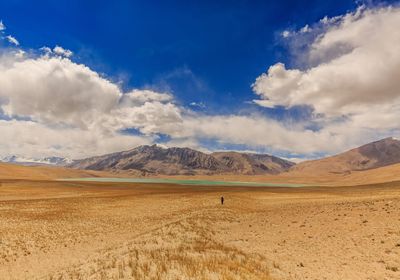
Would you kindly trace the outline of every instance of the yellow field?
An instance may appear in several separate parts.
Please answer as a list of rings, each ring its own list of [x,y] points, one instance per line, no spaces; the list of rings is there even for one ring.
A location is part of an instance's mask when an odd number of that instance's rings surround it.
[[[44,180],[12,180],[2,179],[0,189],[0,279],[398,279],[400,275],[400,184],[394,183],[373,186],[288,189],[284,188],[192,187],[171,185],[59,182]],[[226,204],[221,207],[219,199],[222,194],[225,198]]]

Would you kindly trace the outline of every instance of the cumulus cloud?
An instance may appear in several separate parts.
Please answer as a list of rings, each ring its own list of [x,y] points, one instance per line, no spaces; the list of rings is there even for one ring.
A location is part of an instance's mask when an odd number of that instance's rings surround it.
[[[382,135],[397,133],[400,127],[396,120],[400,113],[400,53],[398,49],[400,42],[400,8],[396,7],[373,8],[369,9],[362,7],[355,12],[331,19],[325,17],[320,23],[324,27],[318,26],[320,33],[313,37],[306,52],[302,54],[310,66],[303,69],[287,69],[284,64],[278,63],[269,67],[268,71],[257,78],[253,86],[253,91],[261,98],[254,101],[259,105],[270,108],[281,106],[289,109],[296,106],[310,106],[314,111],[314,118],[310,120],[322,124],[322,131],[329,132],[333,135],[342,135],[341,137],[354,137],[361,141]]]
[[[114,127],[119,127],[120,129],[129,128],[135,128],[145,135],[150,135],[158,133],[173,135],[179,135],[183,129],[182,124],[182,109],[171,103],[151,102],[146,102],[142,105],[133,107],[124,107],[116,109],[113,113],[113,117],[110,121],[114,122]]]
[[[19,46],[20,44],[18,40],[14,37],[10,35],[7,35],[6,38],[7,39],[9,43],[16,45],[14,46]]]
[[[69,59],[57,56],[41,56],[16,59],[14,55],[0,57],[0,109],[10,120],[1,120],[0,132],[8,137],[0,138],[0,149],[2,153],[21,153],[31,156],[52,155],[66,155],[72,157],[81,157],[128,149],[140,144],[156,142],[158,134],[165,134],[171,137],[170,145],[188,145],[205,150],[199,143],[198,139],[214,139],[222,143],[244,144],[253,147],[267,147],[274,151],[289,151],[293,153],[313,153],[322,150],[333,151],[343,144],[343,137],[332,136],[329,131],[314,132],[299,124],[285,124],[259,116],[247,115],[239,116],[235,115],[227,116],[220,115],[210,116],[198,114],[175,104],[173,95],[166,93],[136,89],[124,92],[114,83],[101,76],[96,72],[84,65],[75,63]],[[125,134],[121,132],[131,128],[138,130],[142,134],[135,136]]]
[[[308,105],[313,107],[317,113],[322,113],[328,115],[345,115],[363,112],[370,106],[380,105],[398,101],[400,84],[400,53],[397,48],[400,44],[400,30],[396,27],[400,26],[400,8],[381,8],[376,10],[372,9],[345,15],[337,23],[332,25],[314,41],[306,54],[313,62],[323,57],[331,57],[331,60],[305,70],[288,69],[281,63],[271,66],[266,73],[257,78],[253,86],[254,91],[262,98],[259,104],[265,104],[269,107],[281,105],[287,107],[292,107],[298,105]]]
[[[57,45],[57,46],[54,47],[52,51],[57,55],[66,57],[68,58],[72,56],[73,54],[73,52],[67,49],[65,49],[62,47]],[[45,52],[47,50],[46,47],[44,48]]]
[[[283,38],[288,38],[291,34],[291,32],[287,30],[284,30],[281,34]]]
[[[52,49],[46,46],[44,46],[39,49],[39,50],[43,52],[45,56],[48,56],[52,54],[53,53]]]
[[[281,63],[270,66],[268,70],[254,81],[253,89],[259,98],[255,101],[258,105],[269,108],[282,107],[289,109],[299,106],[311,108],[312,113],[308,119],[299,121],[290,119],[276,120],[254,113],[226,115],[208,115],[193,111],[180,105],[171,93],[140,89],[124,91],[117,84],[84,65],[71,60],[72,52],[58,46],[54,48],[42,47],[43,55],[35,55],[29,52],[18,55],[15,49],[3,51],[0,58],[0,154],[18,154],[32,156],[53,155],[81,157],[123,150],[142,144],[155,142],[160,134],[169,135],[168,145],[187,146],[207,150],[201,143],[204,139],[224,144],[242,144],[252,149],[262,149],[296,158],[310,157],[324,153],[332,154],[378,138],[400,134],[400,127],[397,123],[400,112],[400,53],[398,49],[400,42],[400,9],[393,7],[372,9],[360,8],[356,12],[333,18],[324,18],[315,25],[307,25],[298,31],[285,33],[289,43],[302,35],[308,47],[302,55],[305,66],[301,68],[290,68]],[[140,134],[135,136],[123,132],[132,128]]]
[[[129,149],[136,146],[151,143],[152,138],[118,134],[108,135],[101,135],[93,131],[85,131],[73,128],[54,128],[37,122],[18,120],[0,120],[0,129],[2,136],[0,139],[0,150],[2,155],[10,155],[14,154],[34,157],[37,156],[67,156],[73,158],[81,158],[89,156]]]
[[[15,57],[20,59],[24,58],[24,57],[26,53],[26,52],[20,49],[15,52]]]
[[[206,108],[206,105],[202,102],[198,102],[192,101],[194,102],[190,102],[189,105],[194,108],[197,108],[202,109]]]
[[[139,90],[135,89],[123,95],[122,99],[121,100],[121,104],[126,107],[128,106],[128,107],[136,105],[143,105],[148,102],[168,102],[173,100],[173,96],[167,93],[161,93],[150,90]]]
[[[190,117],[184,119],[184,133],[174,137],[185,137],[199,139],[213,139],[222,144],[240,144],[257,149],[266,149],[278,154],[289,153],[293,155],[310,155],[317,154],[321,152],[334,153],[353,146],[359,143],[360,138],[349,138],[345,133],[339,133],[345,128],[340,125],[317,131],[312,130],[308,128],[305,123],[297,123],[281,122],[258,115],[231,115],[227,116],[219,115],[214,116]],[[367,132],[363,133],[366,139],[371,139],[372,135]],[[358,135],[363,132],[357,131]]]
[[[311,29],[307,23],[305,26],[300,29],[301,34],[302,33],[306,33],[311,31]]]
[[[83,65],[73,63],[70,59],[41,57],[41,58],[16,61],[10,65],[0,68],[0,96],[4,101],[1,107],[8,116],[29,117],[36,121],[52,124],[64,124],[87,129],[98,121],[100,116],[109,112],[117,105],[122,94],[116,85],[101,77],[95,72]]]
[[[154,134],[163,132],[170,133],[177,131],[181,120],[181,109],[174,104],[172,95],[146,90],[140,90],[136,89],[129,92],[124,92],[115,84],[84,65],[75,63],[69,59],[59,56],[17,57],[12,50],[0,57],[0,112],[12,121],[3,120],[0,129],[2,135],[10,135],[10,131],[14,129],[14,143],[6,144],[11,138],[1,138],[0,143],[2,154],[15,148],[14,153],[19,152],[16,145],[24,151],[31,151],[39,154],[45,151],[61,153],[51,148],[53,146],[62,147],[62,152],[70,156],[89,153],[96,154],[130,148],[140,143],[150,143],[154,138]],[[120,131],[128,128],[136,128],[144,134],[140,136],[125,135]],[[75,142],[68,145],[68,141]]]
[[[0,150],[3,155],[18,154],[33,156],[52,155],[67,156],[75,158],[107,153],[131,148],[141,144],[148,144],[157,141],[157,134],[169,135],[171,139],[167,145],[188,146],[207,151],[200,143],[200,139],[209,139],[228,144],[242,144],[249,147],[269,149],[273,152],[284,152],[296,155],[317,153],[321,151],[335,152],[344,147],[351,147],[360,138],[347,138],[348,134],[343,133],[346,127],[340,124],[330,124],[329,128],[318,131],[307,129],[307,123],[287,123],[275,121],[259,115],[216,115],[212,116],[196,113],[176,104],[172,95],[167,93],[135,89],[124,93],[117,85],[86,66],[59,56],[22,57],[18,59],[11,53],[0,58],[0,111],[9,118],[0,121],[0,132],[4,137],[0,138]],[[372,134],[356,127],[355,134],[373,137],[378,129]],[[131,128],[138,130],[142,134],[134,136],[122,132]],[[281,68],[275,75],[280,75]]]

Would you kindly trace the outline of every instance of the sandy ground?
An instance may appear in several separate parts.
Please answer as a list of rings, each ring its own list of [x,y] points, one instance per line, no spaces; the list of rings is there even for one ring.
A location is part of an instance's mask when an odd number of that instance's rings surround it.
[[[286,188],[191,187],[170,185],[89,183],[17,180],[0,180],[0,279],[400,279],[400,183],[390,183],[372,186],[311,188],[292,189]],[[218,199],[223,194],[226,204],[221,206]]]

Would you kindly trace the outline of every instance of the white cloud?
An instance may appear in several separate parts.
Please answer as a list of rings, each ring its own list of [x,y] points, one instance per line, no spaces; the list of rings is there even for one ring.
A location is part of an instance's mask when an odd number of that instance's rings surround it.
[[[9,43],[16,45],[14,46],[19,46],[20,44],[18,40],[14,37],[10,35],[6,36],[6,38],[7,39]]]
[[[350,139],[347,140],[344,135],[332,135],[329,130],[313,131],[308,129],[301,123],[284,123],[269,119],[258,115],[247,116],[232,115],[228,116],[207,116],[187,118],[184,121],[184,132],[180,135],[173,135],[176,137],[192,137],[196,139],[209,138],[224,144],[241,144],[255,148],[268,148],[272,151],[279,152],[288,152],[296,154],[313,154],[321,151],[330,152],[336,152],[345,146],[350,148],[353,143]]]
[[[270,108],[283,106],[289,109],[298,106],[312,107],[314,111],[310,119],[301,121],[285,119],[277,121],[257,114],[207,115],[194,112],[178,104],[170,93],[136,89],[125,92],[116,84],[84,65],[75,63],[69,58],[73,53],[58,46],[53,49],[43,47],[44,56],[16,55],[15,50],[7,50],[0,57],[0,113],[8,118],[0,121],[0,154],[23,154],[29,156],[58,155],[81,157],[128,149],[140,144],[151,143],[157,140],[157,134],[165,134],[171,137],[168,145],[188,146],[206,150],[200,143],[204,139],[229,144],[242,144],[254,149],[260,148],[287,154],[294,158],[311,157],[320,153],[334,153],[382,137],[400,135],[398,120],[400,113],[400,53],[397,48],[400,44],[400,12],[398,8],[380,8],[376,9],[360,9],[356,12],[332,19],[326,18],[319,23],[322,27],[308,26],[297,32],[286,33],[289,42],[299,36],[310,38],[309,49],[303,54],[309,66],[301,69],[290,69],[280,62],[271,66],[266,73],[256,79],[253,88],[259,99],[254,101],[259,105]],[[132,128],[140,131],[142,135],[134,136],[120,132]]]
[[[349,14],[341,18],[339,23],[331,26],[313,42],[307,55],[314,61],[324,57],[331,57],[331,60],[306,70],[286,69],[284,65],[279,63],[270,67],[267,74],[261,75],[252,86],[255,91],[263,100],[268,100],[271,105],[281,105],[287,107],[299,105],[310,105],[319,113],[329,115],[345,115],[363,112],[369,106],[382,105],[396,101],[400,96],[399,90],[400,86],[400,53],[397,48],[400,44],[400,16],[400,8],[382,8],[377,10],[366,10],[359,14]]]
[[[74,156],[104,153],[133,147],[140,144],[153,142],[155,133],[175,133],[179,128],[182,110],[172,103],[174,98],[169,94],[137,89],[125,93],[114,83],[106,79],[84,65],[74,63],[70,59],[59,56],[51,57],[47,56],[33,57],[16,56],[13,50],[9,50],[7,54],[0,57],[0,109],[11,121],[1,120],[0,133],[11,137],[3,137],[0,141],[0,150],[2,154],[13,153],[32,155],[36,155],[53,153]],[[124,135],[120,131],[129,128],[138,128],[144,135],[140,136]],[[51,147],[62,147],[56,149]]]
[[[15,59],[11,56],[0,60],[0,100],[2,111],[14,120],[2,121],[0,128],[1,135],[12,135],[13,142],[7,136],[0,141],[0,152],[23,153],[32,156],[39,156],[44,153],[48,154],[67,155],[72,157],[106,153],[133,147],[139,143],[152,143],[158,133],[170,135],[172,139],[168,144],[199,146],[197,139],[210,138],[225,143],[243,144],[256,147],[269,147],[273,150],[312,153],[322,150],[337,150],[343,139],[331,137],[327,131],[315,132],[306,129],[301,125],[287,125],[258,116],[206,116],[195,113],[175,104],[172,94],[136,89],[124,93],[118,86],[87,67],[73,62],[67,58],[41,56],[43,57]],[[133,127],[141,132],[142,136],[123,135],[120,131]]]
[[[121,102],[125,107],[129,106],[138,105],[142,105],[146,103],[147,102],[168,102],[173,100],[173,96],[167,93],[160,93],[150,90],[139,90],[135,89],[123,95]]]
[[[49,56],[53,53],[52,49],[46,46],[44,46],[39,49],[39,50],[43,52],[45,56]]]
[[[10,120],[12,121],[0,120],[0,130],[2,137],[0,137],[0,150],[2,155],[9,155],[16,154],[33,157],[40,156],[67,156],[73,158],[81,158],[94,155],[109,153],[117,151],[126,150],[139,145],[148,144],[152,142],[152,138],[118,134],[105,135],[97,133],[94,131],[88,131],[72,128],[55,128],[39,123],[30,121]]]
[[[287,30],[284,30],[281,34],[283,38],[288,38],[291,34],[291,32]]]
[[[314,108],[315,118],[309,121],[316,121],[323,125],[322,131],[328,132],[366,141],[362,138],[367,134],[369,139],[384,134],[397,133],[400,127],[396,120],[400,114],[400,53],[398,49],[400,45],[400,8],[394,7],[371,9],[359,8],[357,11],[332,20],[326,18],[321,21],[325,26],[321,33],[309,43],[310,47],[304,55],[312,66],[304,70],[298,69],[288,69],[281,63],[271,66],[266,73],[257,78],[253,86],[254,92],[262,98],[254,102],[265,107],[283,106],[289,108],[296,106],[308,106]]]
[[[56,45],[53,49],[53,51],[56,55],[63,56],[68,58],[72,56],[73,54],[73,52],[67,49],[64,49],[63,47]],[[45,47],[41,49],[45,50],[43,51],[48,51],[48,48]]]
[[[2,20],[0,20],[0,31],[2,31],[6,29],[6,26],[4,25]]]
[[[4,113],[11,117],[20,117],[27,118],[40,123],[53,126],[65,126],[77,128],[84,130],[98,130],[106,133],[131,127],[140,128],[144,134],[149,134],[165,131],[167,132],[181,120],[181,110],[171,102],[172,96],[165,93],[159,93],[148,90],[134,90],[124,94],[117,85],[104,78],[84,65],[77,64],[66,58],[56,57],[40,57],[16,61],[8,65],[0,65],[0,99],[3,100],[1,107]]]
[[[258,94],[264,99],[260,100],[256,100],[256,103],[263,106],[271,108],[277,105],[283,105],[289,107],[293,104],[291,104],[293,97],[296,93],[290,94],[293,88],[297,88],[299,82],[302,76],[302,72],[299,70],[287,70],[284,64],[278,63],[269,68],[267,74],[263,74],[257,78],[253,86],[254,91]]]
[[[15,54],[16,58],[23,59],[21,58],[25,58],[24,57],[26,53],[26,52],[20,49],[16,51]]]
[[[136,89],[124,93],[118,86],[84,65],[74,63],[69,58],[43,56],[34,58],[30,57],[18,59],[11,55],[0,57],[0,102],[3,112],[12,119],[0,121],[0,134],[5,136],[0,139],[0,150],[2,155],[19,154],[30,156],[56,155],[74,157],[81,157],[128,149],[140,144],[156,142],[158,133],[170,135],[169,145],[189,146],[203,150],[207,150],[199,144],[199,139],[213,139],[221,143],[234,144],[242,144],[256,148],[268,148],[272,151],[290,152],[296,154],[311,154],[323,151],[334,153],[344,147],[350,147],[361,138],[348,139],[343,131],[347,126],[330,124],[329,128],[318,131],[307,129],[307,123],[283,123],[255,115],[222,115],[208,116],[192,112],[175,104],[172,94]],[[355,133],[367,139],[374,137],[376,132],[364,131],[355,126]],[[139,136],[126,135],[120,132],[129,128],[135,128],[143,134]],[[277,76],[281,70],[287,74],[283,69],[277,69]]]
[[[15,61],[12,65],[0,67],[0,97],[4,100],[2,108],[5,113],[10,116],[29,117],[36,121],[52,124],[63,124],[87,129],[102,120],[98,119],[104,114],[108,113],[118,104],[121,93],[116,85],[101,77],[95,72],[83,65],[76,64],[68,59],[59,58],[42,58]]]
[[[206,106],[203,102],[192,102],[189,104],[191,107],[203,109],[207,107]]]
[[[311,31],[311,29],[307,23],[303,28],[300,29],[301,34],[302,33],[306,33]]]
[[[113,117],[109,120],[114,123],[114,127],[121,129],[133,127],[139,129],[144,135],[151,135],[157,133],[180,135],[182,128],[182,109],[171,103],[163,103],[155,101],[157,102],[146,102],[141,106],[117,108],[113,112]]]
[[[308,105],[314,107],[317,113],[321,113],[329,115],[344,115],[362,112],[369,106],[397,102],[400,95],[400,53],[397,48],[400,44],[400,14],[400,8],[383,8],[375,10],[366,10],[359,14],[359,12],[342,17],[339,23],[332,26],[312,43],[308,54],[311,60],[315,61],[325,57],[331,57],[331,60],[306,70],[286,69],[284,65],[279,63],[270,67],[267,74],[261,75],[255,82],[253,87],[256,93],[273,104],[289,107],[297,105]]]

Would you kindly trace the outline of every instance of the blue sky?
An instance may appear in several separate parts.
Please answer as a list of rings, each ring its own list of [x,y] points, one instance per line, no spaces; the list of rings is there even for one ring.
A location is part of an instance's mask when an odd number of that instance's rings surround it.
[[[0,1],[0,19],[5,26],[0,44],[4,58],[18,51],[24,51],[23,64],[17,65],[22,72],[29,67],[39,67],[34,61],[42,63],[37,72],[59,62],[56,68],[69,67],[100,77],[120,89],[104,93],[108,96],[121,94],[116,102],[122,104],[129,92],[147,95],[147,102],[129,101],[132,111],[124,110],[125,118],[136,119],[128,124],[126,119],[112,120],[106,116],[113,110],[108,104],[98,104],[89,98],[101,98],[90,94],[91,84],[79,87],[66,77],[65,81],[78,97],[69,92],[54,94],[53,83],[34,94],[10,85],[8,92],[0,93],[1,113],[5,126],[18,121],[18,125],[39,125],[46,129],[82,129],[88,131],[99,124],[87,120],[100,118],[81,114],[72,108],[61,108],[66,102],[75,108],[88,106],[94,112],[103,112],[101,116],[118,128],[110,132],[110,128],[101,128],[103,138],[110,135],[140,137],[118,141],[124,145],[111,144],[106,148],[101,145],[91,150],[91,155],[126,148],[135,144],[156,142],[172,145],[189,146],[206,150],[225,149],[249,150],[274,153],[289,158],[310,158],[334,153],[377,138],[397,134],[398,127],[389,127],[377,132],[374,128],[357,123],[366,113],[360,111],[359,103],[366,109],[371,96],[359,96],[356,89],[353,98],[348,98],[352,93],[338,100],[334,91],[327,104],[324,91],[313,92],[313,88],[324,88],[316,82],[311,83],[308,71],[319,73],[324,63],[335,65],[336,59],[344,59],[351,51],[372,49],[361,33],[353,34],[352,25],[370,29],[368,17],[373,19],[388,12],[396,21],[398,1],[220,1],[13,1]],[[85,146],[62,148],[66,146],[48,142],[42,149],[48,153],[72,156],[80,155]],[[48,91],[50,98],[61,98],[45,106],[42,100],[33,110],[18,102],[38,99]],[[27,142],[15,147],[0,143],[0,154],[31,153],[33,149],[20,151],[18,147],[27,146]],[[277,84],[282,75],[296,80],[297,88],[287,88],[286,84]],[[394,44],[397,34],[388,27],[388,35],[380,41]],[[347,121],[356,127],[356,134],[343,131]],[[346,35],[332,43],[328,39],[336,35],[336,28]],[[55,52],[56,45],[74,53],[70,56]],[[234,131],[245,133],[248,125],[255,131],[249,132],[249,141]],[[31,79],[33,86],[51,75],[51,71],[44,76]],[[311,144],[293,144],[293,136]],[[39,50],[45,46],[52,50],[50,57]],[[147,91],[170,96],[148,97]],[[225,138],[220,134],[224,127],[232,133]],[[352,61],[361,67],[364,62],[358,57]],[[87,67],[91,72],[75,68],[76,64]],[[321,38],[328,38],[325,45],[318,45]],[[60,117],[64,117],[78,120],[70,123]],[[379,85],[392,97],[397,95]],[[337,88],[337,92],[346,92],[347,88]],[[205,126],[220,123],[220,128]],[[11,41],[8,36],[17,39],[18,45]],[[387,112],[385,103],[378,108]],[[322,57],[315,58],[315,48]],[[388,10],[392,4],[396,12]],[[89,97],[75,104],[83,96]],[[164,115],[154,115],[157,110]],[[12,76],[18,81],[24,78]],[[301,86],[308,83],[306,90]],[[377,20],[375,26],[383,23]],[[333,142],[324,145],[319,142]]]
[[[222,112],[241,109],[252,97],[251,85],[256,77],[271,65],[279,61],[291,63],[279,34],[284,30],[302,28],[305,24],[315,22],[327,15],[328,17],[344,14],[358,5],[353,1],[180,1],[122,1],[1,1],[0,8],[2,19],[24,47],[39,48],[45,45],[53,46],[57,44],[74,51],[76,61],[84,63],[98,72],[102,72],[114,79],[124,79],[124,87],[149,88],[172,91],[179,101],[188,106],[192,102],[203,102],[208,110]]]

